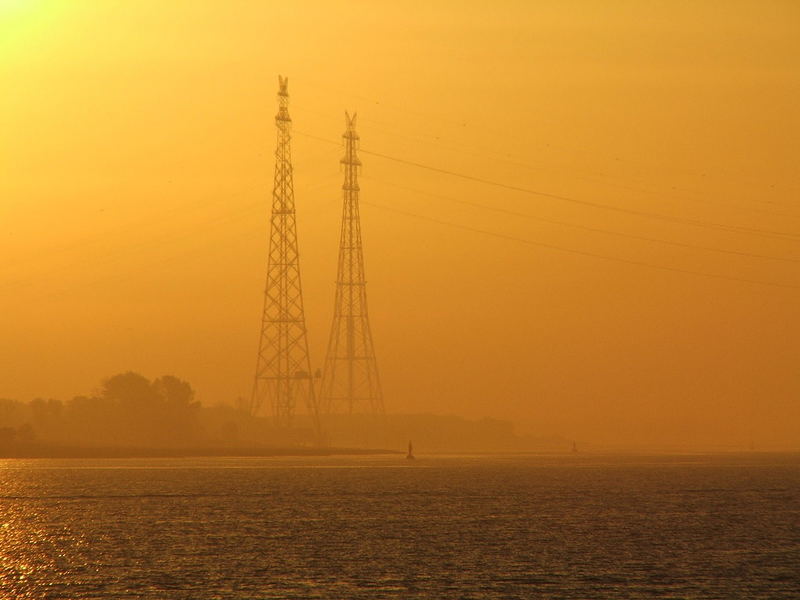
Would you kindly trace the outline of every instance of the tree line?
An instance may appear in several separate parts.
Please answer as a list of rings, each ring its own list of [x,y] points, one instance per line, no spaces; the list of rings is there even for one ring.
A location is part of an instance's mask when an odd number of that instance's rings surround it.
[[[138,373],[130,371],[109,377],[102,382],[98,391],[91,395],[75,397],[65,402],[59,400],[38,398],[26,403],[8,399],[0,399],[0,443],[43,441],[64,443],[121,446],[145,445],[150,446],[172,446],[195,442],[198,436],[198,414],[200,406],[195,399],[195,392],[189,383],[175,376],[165,375],[151,380]]]

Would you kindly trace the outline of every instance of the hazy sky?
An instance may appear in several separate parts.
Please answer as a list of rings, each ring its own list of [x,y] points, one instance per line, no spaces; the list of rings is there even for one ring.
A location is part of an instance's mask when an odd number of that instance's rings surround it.
[[[0,380],[0,398],[69,397],[91,391],[103,377],[122,371],[176,375],[191,381],[206,404],[250,394],[260,322],[275,138],[277,73],[288,75],[295,134],[293,150],[304,290],[313,364],[321,367],[331,317],[341,199],[340,143],[345,109],[358,111],[362,149],[546,195],[494,186],[363,153],[362,216],[372,326],[388,410],[510,418],[525,430],[606,442],[795,442],[800,436],[800,2],[778,1],[304,2],[165,0],[88,1],[0,0]]]

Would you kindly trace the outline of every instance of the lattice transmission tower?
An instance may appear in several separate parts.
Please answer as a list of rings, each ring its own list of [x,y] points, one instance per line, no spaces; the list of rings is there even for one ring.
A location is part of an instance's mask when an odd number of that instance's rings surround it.
[[[291,120],[288,110],[288,78],[279,77],[278,112],[275,118],[277,132],[268,260],[264,302],[256,371],[250,406],[251,413],[256,415],[265,404],[270,404],[275,425],[279,427],[291,427],[297,403],[305,404],[318,432],[317,407],[310,365],[300,272],[291,155]]]
[[[361,163],[357,155],[359,137],[356,132],[356,114],[350,117],[346,112],[346,130],[343,136],[345,144],[345,154],[341,161],[344,168],[343,206],[336,286],[334,314],[322,379],[320,396],[323,410],[328,414],[355,413],[383,414],[384,410],[382,392],[368,317],[365,272],[360,223],[358,171]]]

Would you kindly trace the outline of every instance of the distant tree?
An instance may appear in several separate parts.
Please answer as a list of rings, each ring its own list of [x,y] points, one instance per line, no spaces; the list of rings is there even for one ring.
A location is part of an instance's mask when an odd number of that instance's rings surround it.
[[[30,442],[35,440],[36,436],[35,432],[33,428],[30,423],[26,423],[17,428],[17,439],[22,442]]]
[[[124,406],[143,408],[157,403],[159,398],[157,392],[149,380],[140,374],[131,371],[113,376],[104,381],[101,390],[101,396],[106,400],[117,402]]]
[[[30,442],[35,440],[36,436],[33,428],[30,424],[26,423],[17,428],[9,427],[0,427],[0,444],[12,444],[16,442]]]
[[[198,430],[197,417],[199,407],[192,386],[187,382],[171,375],[165,375],[152,381],[138,373],[130,371],[114,375],[104,380],[97,395],[75,397],[66,405],[64,420],[73,438],[83,443],[138,446],[142,445],[167,446],[191,442],[196,438]]]
[[[66,436],[80,443],[97,443],[108,444],[119,440],[120,419],[118,407],[108,400],[98,396],[76,396],[67,403],[64,411],[65,415]]]
[[[200,405],[195,400],[195,392],[189,383],[174,376],[165,375],[153,381],[153,388],[160,397],[162,404],[159,421],[160,436],[168,443],[185,442],[196,439],[198,432],[198,425],[197,416]]]
[[[189,383],[174,376],[169,375],[165,375],[153,381],[152,386],[154,390],[167,405],[175,407],[182,407],[187,408],[193,406],[195,394],[193,389]]]
[[[10,443],[16,440],[16,436],[17,432],[15,428],[11,427],[0,427],[0,444],[5,444]]]
[[[101,405],[105,404],[102,398],[100,398],[93,396],[74,396],[67,404],[66,409],[71,412],[86,412],[95,410]]]
[[[24,418],[25,407],[21,402],[9,399],[4,399],[0,398],[0,426],[10,426],[15,425]]]
[[[29,403],[31,414],[34,421],[43,422],[54,420],[59,418],[63,411],[63,405],[61,400],[36,398]]]
[[[63,433],[63,428],[64,406],[61,401],[53,399],[49,399],[35,398],[28,405],[31,423],[35,430],[38,436],[51,439],[61,437]]]

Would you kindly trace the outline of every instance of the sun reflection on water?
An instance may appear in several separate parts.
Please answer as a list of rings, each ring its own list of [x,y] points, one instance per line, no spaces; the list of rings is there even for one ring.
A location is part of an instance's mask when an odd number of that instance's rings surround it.
[[[58,518],[52,511],[58,507],[50,505],[50,511],[46,510],[42,500],[36,497],[42,492],[40,478],[30,471],[13,466],[12,461],[0,461],[0,599],[31,599],[48,597],[48,590],[52,590],[63,577],[67,563],[67,554],[75,539],[64,526],[54,526]]]
[[[4,501],[0,506],[0,561],[0,590],[3,590],[3,598],[39,598],[41,590],[36,583],[38,573],[52,573],[56,568],[52,546],[45,532],[36,525],[39,516],[36,512],[24,511],[15,506],[9,506]]]

